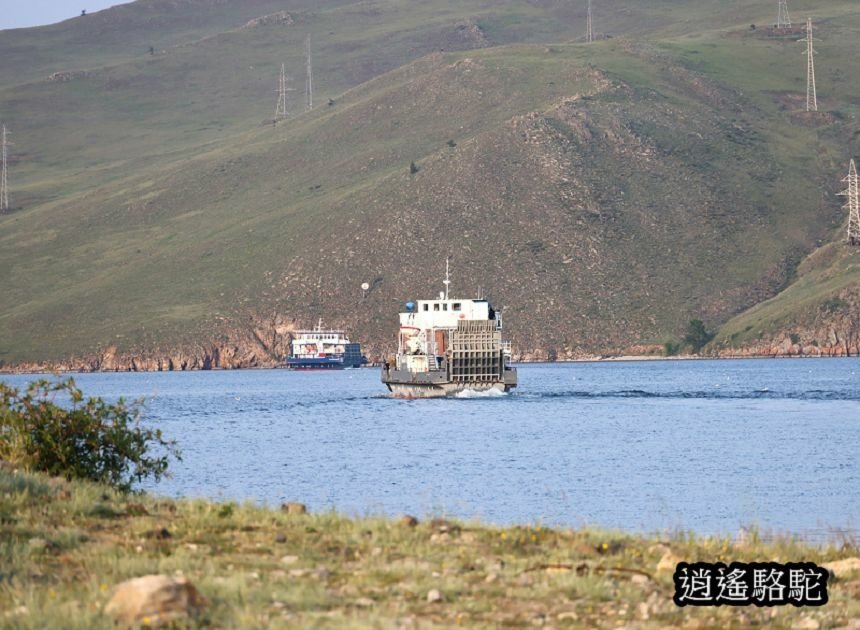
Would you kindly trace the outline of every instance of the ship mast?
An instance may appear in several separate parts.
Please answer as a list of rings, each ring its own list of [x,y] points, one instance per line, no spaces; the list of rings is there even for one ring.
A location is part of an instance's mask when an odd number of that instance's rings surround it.
[[[446,276],[443,282],[445,286],[445,300],[449,300],[449,289],[450,281],[449,264],[449,260],[446,256]]]

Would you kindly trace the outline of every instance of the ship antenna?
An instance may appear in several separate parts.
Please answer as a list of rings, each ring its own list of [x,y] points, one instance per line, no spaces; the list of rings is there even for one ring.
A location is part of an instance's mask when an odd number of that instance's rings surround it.
[[[450,274],[449,271],[449,260],[446,256],[446,277],[443,283],[445,286],[445,299],[447,300],[449,297]]]

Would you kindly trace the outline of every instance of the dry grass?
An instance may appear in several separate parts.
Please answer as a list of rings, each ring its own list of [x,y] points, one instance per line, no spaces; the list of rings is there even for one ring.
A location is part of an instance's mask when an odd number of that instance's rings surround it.
[[[856,542],[819,549],[789,539],[763,542],[754,537],[742,544],[726,539],[679,535],[664,539],[597,530],[556,530],[533,526],[500,528],[478,524],[424,521],[413,527],[383,518],[348,519],[333,513],[297,515],[250,505],[169,500],[151,496],[122,496],[95,486],[0,470],[0,626],[23,628],[67,627],[112,628],[114,623],[101,613],[115,583],[149,573],[183,574],[213,601],[196,625],[238,628],[286,627],[495,626],[546,625],[552,627],[745,627],[755,624],[789,628],[803,617],[813,617],[825,627],[837,627],[860,615],[857,597],[860,581],[835,581],[830,587],[830,603],[822,609],[678,609],[672,604],[671,575],[655,571],[657,563],[668,549],[686,560],[735,560],[824,561],[857,554]],[[442,601],[429,602],[426,594],[437,588]]]

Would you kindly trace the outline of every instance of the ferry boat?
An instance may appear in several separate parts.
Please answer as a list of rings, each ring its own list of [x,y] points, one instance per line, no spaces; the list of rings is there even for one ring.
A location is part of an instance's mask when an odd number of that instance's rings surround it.
[[[450,283],[446,264],[445,291],[441,292],[439,298],[406,303],[405,312],[400,313],[400,326],[397,355],[383,365],[381,379],[396,398],[420,398],[450,396],[468,390],[479,392],[497,391],[508,392],[517,385],[517,372],[511,365],[511,343],[502,341],[502,312],[496,311],[486,299],[454,299],[449,297],[448,291]]]
[[[361,354],[360,343],[351,343],[342,330],[324,329],[320,318],[318,325],[311,330],[299,330],[295,332],[291,343],[290,354],[286,361],[287,367],[297,369],[334,369],[357,368],[367,363],[367,359]]]

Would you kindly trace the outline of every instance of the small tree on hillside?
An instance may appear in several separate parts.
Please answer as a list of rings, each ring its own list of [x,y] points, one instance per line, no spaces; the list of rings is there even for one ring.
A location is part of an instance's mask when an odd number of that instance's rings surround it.
[[[702,320],[694,319],[689,322],[686,333],[683,340],[685,344],[690,346],[693,352],[697,353],[714,338],[715,334],[708,332]]]

